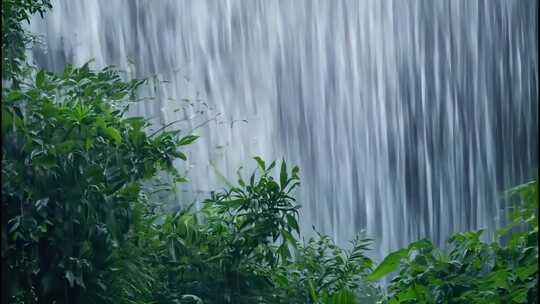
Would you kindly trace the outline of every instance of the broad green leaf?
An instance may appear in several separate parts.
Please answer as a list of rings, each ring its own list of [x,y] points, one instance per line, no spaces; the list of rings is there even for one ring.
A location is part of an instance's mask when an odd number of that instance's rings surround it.
[[[119,131],[116,129],[112,127],[106,127],[108,128],[104,128],[103,130],[106,136],[112,139],[118,144],[120,144],[122,141],[121,135]]]
[[[511,299],[513,303],[527,303],[527,299],[528,289],[524,288],[522,288],[512,292],[509,296]]]
[[[403,291],[402,291],[396,295],[400,302],[403,302],[409,300],[415,300],[416,298],[416,293],[412,286],[410,286],[410,287]]]
[[[252,158],[257,161],[257,162],[260,168],[264,171],[266,170],[266,166],[264,161],[258,156],[256,156]]]
[[[538,264],[536,263],[534,264],[532,264],[526,267],[520,267],[515,270],[518,276],[521,280],[525,280],[529,277],[534,274],[538,271]]]
[[[392,272],[396,271],[399,265],[401,260],[405,258],[408,254],[409,250],[404,248],[389,254],[377,267],[373,272],[366,277],[367,281],[376,280],[385,275]]]
[[[508,287],[508,272],[505,270],[500,270],[498,271],[490,274],[488,278],[488,280],[492,282],[492,286],[496,288],[500,288],[507,289]]]
[[[275,274],[273,278],[281,287],[287,287],[289,282],[288,281],[286,276],[279,274]]]
[[[17,100],[23,97],[24,95],[25,94],[20,91],[12,91],[7,95],[6,102],[12,102]]]

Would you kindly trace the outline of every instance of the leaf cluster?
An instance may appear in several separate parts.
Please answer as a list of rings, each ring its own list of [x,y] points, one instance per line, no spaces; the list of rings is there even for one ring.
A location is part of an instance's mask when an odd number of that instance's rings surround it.
[[[310,238],[306,243],[298,247],[294,259],[289,263],[283,265],[273,272],[272,278],[276,283],[276,287],[280,291],[279,295],[282,299],[281,304],[294,299],[293,303],[355,303],[359,301],[373,303],[379,292],[376,288],[365,281],[365,277],[372,271],[373,261],[365,254],[370,248],[372,239],[363,239],[357,236],[351,243],[351,250],[346,250],[336,245],[329,236],[317,233],[317,237]]]
[[[164,132],[152,137],[147,135],[145,128],[149,124],[142,118],[124,116],[129,101],[143,81],[123,81],[115,71],[109,68],[96,72],[91,71],[87,64],[78,69],[67,65],[62,74],[57,75],[40,70],[31,81],[21,82],[20,88],[3,88],[2,93],[2,181],[2,230],[3,288],[7,299],[13,297],[17,290],[26,290],[25,303],[31,303],[38,299],[45,302],[54,298],[59,303],[82,302],[95,296],[107,302],[108,289],[104,278],[117,249],[127,242],[126,237],[134,221],[133,205],[142,201],[142,181],[152,178],[159,170],[178,177],[173,165],[174,159],[186,157],[177,148],[191,141],[192,136],[180,138],[178,132]]]
[[[24,70],[25,62],[26,58],[25,53],[27,45],[36,40],[29,32],[24,29],[23,21],[29,23],[32,15],[38,12],[43,18],[43,14],[52,7],[50,0],[2,0],[2,79],[11,81],[13,85],[17,87],[22,74]]]
[[[368,277],[372,281],[399,269],[399,273],[392,279],[388,289],[389,293],[384,303],[520,303],[535,303],[538,299],[538,185],[536,180],[510,190],[507,195],[513,202],[514,210],[510,224],[498,231],[496,242],[486,243],[479,241],[483,231],[458,233],[449,238],[447,250],[437,250],[429,240],[421,240],[388,255]],[[506,241],[498,239],[504,236],[508,237]]]

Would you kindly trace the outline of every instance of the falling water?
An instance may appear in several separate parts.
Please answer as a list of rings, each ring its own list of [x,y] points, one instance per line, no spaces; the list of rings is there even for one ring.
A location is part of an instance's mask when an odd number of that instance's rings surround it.
[[[153,119],[156,124],[164,125],[180,119],[174,126],[201,135],[200,141],[188,148],[189,161],[178,165],[193,181],[179,188],[179,201],[184,202],[204,196],[206,191],[223,186],[221,175],[234,182],[238,166],[245,166],[244,175],[253,167],[249,157],[260,155],[267,160],[284,157],[288,162],[300,165],[303,183],[298,197],[303,207],[302,228],[308,235],[312,225],[343,243],[362,229],[378,240],[376,252],[381,254],[427,236],[440,244],[451,232],[485,228],[490,235],[504,217],[499,204],[502,189],[531,178],[538,165],[538,20],[536,0],[504,0],[390,1],[368,0],[334,1],[292,1],[254,0],[234,1],[126,0],[104,1],[63,0],[53,2],[54,9],[43,19],[32,19],[31,30],[43,36],[44,46],[33,48],[32,55],[37,65],[60,71],[66,62],[81,64],[93,58],[95,68],[113,64],[138,77],[151,77],[151,85],[143,93],[155,99],[141,102],[132,112]]]

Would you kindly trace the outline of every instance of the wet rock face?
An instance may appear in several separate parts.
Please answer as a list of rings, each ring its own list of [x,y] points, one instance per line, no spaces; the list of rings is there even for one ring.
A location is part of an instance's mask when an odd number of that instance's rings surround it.
[[[304,232],[309,235],[311,225],[333,236],[343,244],[362,228],[379,240],[378,250],[383,253],[424,236],[441,242],[450,232],[481,228],[493,231],[504,217],[499,208],[499,194],[501,190],[530,178],[538,164],[538,110],[537,1],[503,0],[481,1],[177,1],[55,1],[53,11],[43,20],[33,19],[31,29],[44,36],[45,48],[32,52],[38,64],[59,70],[67,60],[79,64],[94,58],[96,68],[113,63],[140,77],[158,74],[155,88],[149,87],[143,95],[156,97],[156,101],[141,103],[131,113],[148,116],[163,124],[183,118],[192,118],[179,127],[187,130],[211,120],[197,131],[203,138],[190,148],[189,175],[193,182],[180,191],[179,202],[189,202],[221,184],[215,169],[234,181],[237,168],[256,154],[268,159],[281,157],[300,166],[302,175],[301,203]],[[188,98],[195,104],[189,107],[182,98]]]

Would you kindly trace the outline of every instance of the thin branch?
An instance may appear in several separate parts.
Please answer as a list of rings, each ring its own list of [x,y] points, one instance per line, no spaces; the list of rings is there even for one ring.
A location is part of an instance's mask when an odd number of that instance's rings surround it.
[[[219,115],[221,115],[221,113],[219,113],[214,116],[214,117],[203,122],[190,130],[188,133],[191,133],[197,129],[205,125],[211,121],[212,121],[216,120]]]
[[[165,125],[154,132],[148,137],[151,137],[155,135],[161,131],[172,125],[180,122],[187,121],[193,119],[197,117],[197,115],[196,115],[189,118],[182,119],[176,120],[172,122]]]

